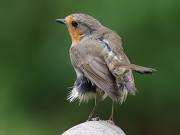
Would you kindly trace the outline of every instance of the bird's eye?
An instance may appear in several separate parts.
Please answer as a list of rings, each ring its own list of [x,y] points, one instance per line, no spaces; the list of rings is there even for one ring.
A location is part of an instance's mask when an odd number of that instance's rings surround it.
[[[78,25],[78,23],[74,21],[72,21],[72,26],[76,28]]]

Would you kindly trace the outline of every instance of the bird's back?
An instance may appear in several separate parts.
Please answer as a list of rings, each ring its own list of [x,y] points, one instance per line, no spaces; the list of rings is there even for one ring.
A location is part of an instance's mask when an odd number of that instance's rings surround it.
[[[98,33],[102,33],[99,35],[103,35],[103,37],[101,37],[101,40],[105,42],[110,48],[115,55],[116,55],[120,62],[127,64],[130,64],[130,60],[129,59],[126,55],[124,51],[123,47],[122,43],[123,44],[121,37],[115,32],[106,27],[105,27]],[[133,75],[132,70],[129,70],[128,72],[123,75],[120,79],[117,79],[117,85],[119,85],[121,90],[123,89],[127,91],[127,93],[135,94],[137,89],[135,87],[134,79]],[[124,98],[126,98],[125,96]],[[104,32],[101,32],[102,31]],[[103,33],[105,34],[102,34]]]

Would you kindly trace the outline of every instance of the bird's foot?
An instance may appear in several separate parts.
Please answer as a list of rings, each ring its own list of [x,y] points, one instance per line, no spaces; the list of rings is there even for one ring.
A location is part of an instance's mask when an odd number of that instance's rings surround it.
[[[107,121],[109,123],[115,125],[114,118],[113,120],[113,115],[111,113],[111,115]]]
[[[97,116],[95,117],[89,117],[87,121],[99,121],[101,119]]]
[[[98,116],[96,117],[94,117],[89,120],[90,121],[99,121],[100,119]]]
[[[113,125],[115,125],[114,121],[110,120],[106,120],[107,122]]]

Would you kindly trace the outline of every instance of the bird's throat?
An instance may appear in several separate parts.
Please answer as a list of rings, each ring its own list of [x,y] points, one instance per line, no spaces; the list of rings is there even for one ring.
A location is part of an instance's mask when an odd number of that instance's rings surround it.
[[[77,45],[80,41],[82,37],[81,33],[77,30],[71,30],[73,31],[69,30],[70,31],[72,32],[69,32],[70,34],[71,39],[72,43],[72,45]]]

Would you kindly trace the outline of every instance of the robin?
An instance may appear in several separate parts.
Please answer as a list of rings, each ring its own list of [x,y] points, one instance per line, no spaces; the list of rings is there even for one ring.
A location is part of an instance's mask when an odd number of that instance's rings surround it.
[[[97,20],[91,16],[86,14],[76,13],[68,16],[64,19],[57,19],[56,21],[60,23],[65,24],[69,32],[72,42],[69,52],[71,61],[77,76],[76,80],[74,84],[73,88],[68,97],[68,99],[71,103],[77,99],[81,102],[86,102],[90,99],[95,99],[95,104],[92,111],[89,116],[88,120],[91,120],[94,116],[95,111],[97,106],[96,98],[101,100],[106,98],[108,95],[112,100],[112,111],[109,120],[113,120],[114,106],[114,102],[123,103],[126,99],[127,95],[130,94],[134,95],[137,91],[136,87],[134,82],[133,71],[143,74],[151,74],[155,69],[140,66],[133,64],[131,64],[128,58],[124,52],[122,45],[121,37],[115,32],[108,28],[104,26]]]

